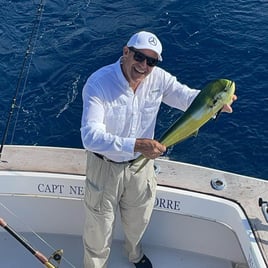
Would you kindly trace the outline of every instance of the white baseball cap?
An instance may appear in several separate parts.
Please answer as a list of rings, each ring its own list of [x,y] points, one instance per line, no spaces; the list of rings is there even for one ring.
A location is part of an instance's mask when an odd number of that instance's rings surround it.
[[[129,40],[127,44],[128,47],[133,47],[137,49],[148,49],[153,51],[157,53],[158,55],[158,60],[161,61],[162,61],[162,55],[161,57],[162,50],[162,46],[160,41],[155,34],[149,32],[143,31],[142,31],[133,35]]]

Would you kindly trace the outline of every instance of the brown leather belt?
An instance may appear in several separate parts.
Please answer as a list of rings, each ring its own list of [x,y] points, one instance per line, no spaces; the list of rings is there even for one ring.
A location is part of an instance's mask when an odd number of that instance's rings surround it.
[[[117,162],[112,160],[107,158],[107,157],[104,156],[100,154],[93,152],[94,155],[99,158],[107,162],[115,163],[116,164],[128,164],[132,163],[137,159],[127,160],[129,161]]]

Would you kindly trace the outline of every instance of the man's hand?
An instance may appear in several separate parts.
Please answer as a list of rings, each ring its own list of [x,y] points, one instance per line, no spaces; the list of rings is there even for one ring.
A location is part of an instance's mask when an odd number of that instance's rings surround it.
[[[141,139],[137,138],[136,141],[134,149],[135,152],[139,152],[143,154],[145,158],[154,159],[158,157],[163,154],[166,150],[166,146],[165,146],[161,144],[155,140],[151,139]]]

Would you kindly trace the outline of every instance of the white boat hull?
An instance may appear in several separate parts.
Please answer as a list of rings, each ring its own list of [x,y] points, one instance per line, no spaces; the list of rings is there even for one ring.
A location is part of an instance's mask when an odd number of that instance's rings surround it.
[[[176,187],[173,182],[171,186],[158,185],[155,207],[150,224],[144,236],[143,241],[146,253],[151,259],[155,267],[204,267],[208,268],[235,267],[266,268],[265,259],[251,227],[251,223],[248,219],[243,209],[237,202],[208,193],[201,193],[197,191]],[[4,218],[7,223],[17,231],[27,236],[30,243],[34,243],[36,248],[49,256],[53,251],[41,239],[36,237],[33,232],[38,234],[55,249],[63,248],[65,258],[62,262],[62,267],[82,267],[83,250],[82,239],[84,216],[83,197],[85,176],[81,174],[65,174],[61,172],[42,172],[1,169],[0,174],[0,218]],[[36,259],[25,251],[19,243],[1,228],[0,237],[0,258],[5,267],[16,268],[20,262],[30,264],[20,267],[36,267]],[[120,221],[120,215],[118,215],[112,252],[109,267],[131,267],[122,251],[124,239]],[[166,168],[171,162],[163,160],[159,160],[161,167]],[[15,246],[16,251],[15,255],[20,257],[16,260],[12,258]],[[163,178],[163,173],[159,173],[160,178]]]

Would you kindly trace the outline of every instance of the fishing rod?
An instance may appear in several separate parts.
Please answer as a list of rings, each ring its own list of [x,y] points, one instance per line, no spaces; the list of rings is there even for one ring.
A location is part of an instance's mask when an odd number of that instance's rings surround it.
[[[0,161],[1,163],[2,152],[6,141],[10,123],[14,110],[17,106],[16,104],[17,98],[22,81],[23,76],[25,69],[26,64],[29,56],[31,54],[34,47],[34,40],[36,40],[39,27],[42,15],[44,4],[43,5],[43,0],[40,0],[40,2],[37,9],[36,17],[32,31],[30,37],[25,54],[23,62],[18,79],[15,92],[11,105],[8,118],[6,124],[1,144],[0,151]]]
[[[1,218],[0,219],[0,226],[1,226],[12,236],[18,241],[29,251],[46,267],[49,268],[58,268],[60,264],[62,258],[63,250],[58,250],[56,251],[48,258],[45,256],[40,252],[35,249],[26,241],[24,237],[20,235],[11,227]],[[57,265],[56,266],[51,262],[53,261],[57,263]]]

